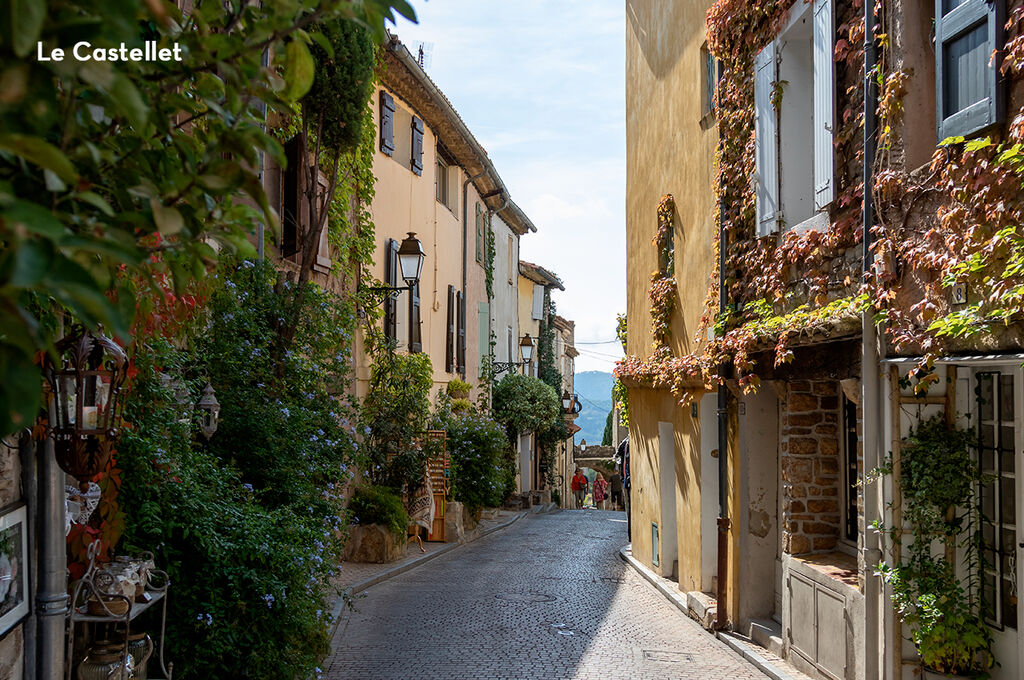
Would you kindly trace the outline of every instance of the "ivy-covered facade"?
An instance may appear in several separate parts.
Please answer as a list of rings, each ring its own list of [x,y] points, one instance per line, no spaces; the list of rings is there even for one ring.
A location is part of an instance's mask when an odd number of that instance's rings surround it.
[[[616,375],[628,390],[633,490],[633,553],[693,594],[697,618],[751,634],[813,676],[835,678],[903,677],[934,659],[906,639],[891,598],[898,583],[875,574],[878,563],[899,564],[904,558],[900,540],[871,527],[902,525],[900,486],[868,474],[891,456],[898,481],[901,440],[936,413],[951,427],[967,431],[983,474],[972,501],[980,503],[981,564],[954,563],[972,615],[983,620],[989,639],[974,660],[995,659],[992,678],[1017,678],[1024,667],[1017,596],[1024,440],[1020,323],[1024,246],[1020,233],[1022,197],[1019,2],[980,3],[719,0],[689,9],[662,2],[632,2],[627,40],[627,140],[628,348]],[[667,44],[656,37],[666,29],[692,38]]]

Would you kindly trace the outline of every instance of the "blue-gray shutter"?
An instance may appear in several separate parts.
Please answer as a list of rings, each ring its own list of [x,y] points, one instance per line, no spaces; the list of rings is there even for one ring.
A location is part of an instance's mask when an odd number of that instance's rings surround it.
[[[771,43],[755,56],[755,127],[756,160],[755,174],[757,218],[758,222],[757,231],[759,237],[773,233],[776,229],[779,191],[777,121],[777,114],[772,101],[776,78],[776,67],[775,44]]]
[[[1005,114],[1005,91],[998,72],[1003,42],[1003,28],[1005,21],[1005,4],[1003,0],[936,0],[936,74],[937,136],[940,141],[949,137],[967,136],[1002,121]]]
[[[389,156],[393,156],[394,150],[394,122],[395,106],[393,97],[388,93],[382,90],[380,93],[380,148],[382,152]]]
[[[398,252],[399,246],[397,241],[393,239],[388,239],[385,250],[385,282],[387,286],[396,287],[399,267]],[[384,307],[384,332],[386,337],[392,340],[397,340],[397,301],[394,295],[389,294]]]
[[[834,69],[834,12],[832,0],[815,0],[813,12],[813,28],[814,152],[814,210],[821,210],[832,202],[834,195],[834,176],[833,135],[835,112]]]
[[[423,147],[424,125],[422,120],[416,116],[412,117],[412,137],[411,162],[411,168],[415,174],[422,175],[423,165]]]

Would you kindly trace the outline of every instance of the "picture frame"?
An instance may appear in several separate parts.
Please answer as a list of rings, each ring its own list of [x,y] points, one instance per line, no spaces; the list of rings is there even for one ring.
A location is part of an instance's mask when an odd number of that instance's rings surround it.
[[[27,507],[23,502],[0,509],[0,636],[4,635],[30,613],[28,574],[30,570],[27,563],[28,551],[28,516]]]

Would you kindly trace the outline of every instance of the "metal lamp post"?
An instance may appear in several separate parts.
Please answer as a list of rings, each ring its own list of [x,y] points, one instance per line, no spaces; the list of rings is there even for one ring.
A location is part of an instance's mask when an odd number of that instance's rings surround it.
[[[527,333],[520,341],[519,346],[521,361],[515,362],[494,362],[494,366],[495,376],[505,372],[511,372],[517,369],[521,366],[525,367],[529,365],[533,355],[534,346],[532,337]]]
[[[414,232],[408,232],[408,236],[402,242],[398,251],[399,268],[406,286],[381,286],[367,287],[362,290],[380,292],[399,293],[404,290],[412,291],[419,281],[425,259],[425,253],[419,240]]]

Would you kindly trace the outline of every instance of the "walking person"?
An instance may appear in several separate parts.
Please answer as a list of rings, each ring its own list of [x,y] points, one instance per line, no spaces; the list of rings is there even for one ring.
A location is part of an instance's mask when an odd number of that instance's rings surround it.
[[[623,502],[623,482],[622,477],[617,470],[609,478],[610,505],[612,510],[624,509]]]
[[[631,485],[630,476],[629,453],[629,437],[627,435],[620,444],[617,450],[617,456],[621,461],[621,465],[623,481],[625,505],[625,509],[627,516],[627,539],[631,541],[631,523],[630,500],[630,489]]]
[[[608,483],[604,478],[602,473],[598,472],[595,480],[593,484],[593,491],[595,508],[605,510],[605,504],[608,494]]]
[[[589,483],[586,477],[582,472],[580,468],[576,468],[575,473],[571,481],[571,489],[574,495],[576,508],[582,508],[584,505],[584,499],[586,495]]]

